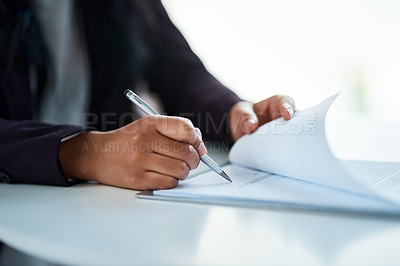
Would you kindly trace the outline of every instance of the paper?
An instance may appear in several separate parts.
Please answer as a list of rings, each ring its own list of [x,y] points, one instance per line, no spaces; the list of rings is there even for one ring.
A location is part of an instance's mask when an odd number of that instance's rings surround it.
[[[346,168],[351,175],[358,183],[362,184],[367,187],[381,197],[400,204],[400,163],[374,162],[360,162],[347,162],[344,164]]]
[[[291,120],[286,121],[282,118],[275,120],[260,127],[257,131],[250,135],[243,136],[233,147],[230,152],[229,157],[230,161],[235,164],[294,178],[300,179],[306,181],[364,194],[370,194],[370,192],[353,180],[332,153],[327,142],[325,134],[325,118],[329,108],[338,95],[334,95],[319,104],[304,111],[297,111]]]
[[[336,210],[355,212],[394,213],[400,213],[400,208],[381,200],[367,197],[358,196],[354,194],[298,180],[291,178],[232,165],[223,167],[224,171],[228,173],[232,179],[233,183],[228,183],[212,172],[208,172],[191,179],[183,181],[175,189],[154,191],[154,195],[166,198],[172,198],[184,200],[189,199],[198,200],[202,202],[229,202],[233,203],[246,202],[250,205],[256,203],[260,203],[284,206],[291,206],[295,208],[301,207],[311,209]]]

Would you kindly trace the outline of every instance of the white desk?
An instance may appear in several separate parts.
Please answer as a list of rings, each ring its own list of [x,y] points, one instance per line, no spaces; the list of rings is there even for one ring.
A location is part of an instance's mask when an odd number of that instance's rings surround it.
[[[230,265],[399,265],[400,220],[393,220],[351,216],[232,207],[154,201],[137,199],[133,191],[93,184],[83,184],[68,188],[24,185],[9,185],[1,184],[0,189],[0,239],[9,245],[29,254],[51,261],[64,264],[99,265]],[[400,136],[400,125],[395,128],[389,126],[387,130],[391,131]],[[395,151],[392,155],[396,156],[400,151]]]

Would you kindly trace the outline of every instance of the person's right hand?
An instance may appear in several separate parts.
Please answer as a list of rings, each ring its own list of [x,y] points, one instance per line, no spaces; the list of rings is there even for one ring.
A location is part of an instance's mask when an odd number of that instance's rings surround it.
[[[142,190],[153,189],[163,189],[175,187],[179,180],[185,179],[191,170],[197,167],[199,163],[199,156],[207,152],[201,137],[200,130],[194,127],[190,120],[178,117],[156,116],[147,116],[119,129],[105,133],[93,131],[82,133],[60,145],[59,158],[65,174],[70,178],[95,181],[105,184],[119,187]]]

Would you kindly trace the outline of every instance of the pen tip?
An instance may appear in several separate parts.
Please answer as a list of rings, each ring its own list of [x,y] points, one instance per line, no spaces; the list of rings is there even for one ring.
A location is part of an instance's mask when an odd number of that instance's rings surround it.
[[[228,175],[223,171],[222,170],[221,175],[222,177],[228,181],[232,183],[232,181]]]

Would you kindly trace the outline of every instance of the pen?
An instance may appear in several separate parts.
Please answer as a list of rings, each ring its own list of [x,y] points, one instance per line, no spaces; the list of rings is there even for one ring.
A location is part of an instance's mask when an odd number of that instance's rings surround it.
[[[128,99],[138,107],[145,113],[148,115],[161,115],[131,90],[127,89],[124,93]],[[206,154],[204,154],[200,156],[200,160],[205,164],[212,170],[228,181],[232,182],[228,175],[224,172],[220,166]]]

